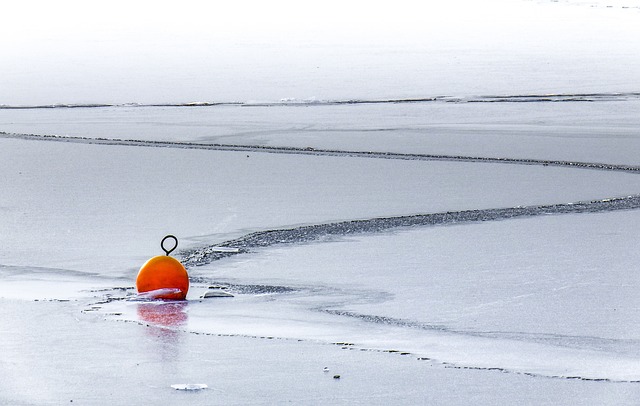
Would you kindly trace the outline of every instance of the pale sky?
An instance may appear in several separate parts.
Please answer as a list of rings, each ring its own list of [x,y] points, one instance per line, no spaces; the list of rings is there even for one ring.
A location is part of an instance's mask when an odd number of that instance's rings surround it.
[[[590,7],[589,2],[529,0],[375,1],[344,1],[305,2],[288,0],[223,2],[185,0],[181,1],[126,1],[92,2],[76,0],[43,1],[23,0],[4,3],[0,31],[0,104],[92,102],[158,102],[176,98],[185,101],[226,98],[328,97],[333,89],[339,92],[348,87],[335,78],[343,76],[345,82],[355,82],[353,98],[370,88],[373,96],[429,95],[431,83],[420,83],[422,75],[457,69],[456,60],[473,57],[513,64],[548,54],[548,63],[567,66],[567,57],[579,68],[584,65],[582,55],[593,59],[597,54],[614,59],[622,55],[621,64],[636,63],[640,48],[640,13],[638,9]],[[394,95],[393,82],[381,90],[375,87],[390,76],[398,77],[398,94]],[[453,73],[446,79],[457,92],[456,79]],[[441,79],[433,91],[447,90]],[[417,90],[411,90],[411,78],[416,79]]]

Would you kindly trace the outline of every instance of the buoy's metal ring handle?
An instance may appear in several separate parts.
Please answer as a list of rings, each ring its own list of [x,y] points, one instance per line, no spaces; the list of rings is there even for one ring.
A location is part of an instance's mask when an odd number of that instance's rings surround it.
[[[176,249],[178,245],[178,240],[175,236],[171,235],[168,235],[164,237],[161,242],[161,247],[168,257],[170,254],[170,253]],[[164,247],[164,244],[167,239],[173,239],[175,242],[174,246],[172,248],[168,249]]]

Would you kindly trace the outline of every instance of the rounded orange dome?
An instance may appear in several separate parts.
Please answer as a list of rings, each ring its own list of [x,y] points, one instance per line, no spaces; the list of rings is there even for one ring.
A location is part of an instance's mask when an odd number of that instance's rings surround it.
[[[136,281],[136,286],[139,293],[143,293],[155,291],[159,291],[158,294],[154,294],[153,297],[158,299],[177,300],[185,300],[189,287],[189,279],[188,274],[184,266],[176,259],[167,255],[168,256],[157,256],[150,259],[140,268]]]

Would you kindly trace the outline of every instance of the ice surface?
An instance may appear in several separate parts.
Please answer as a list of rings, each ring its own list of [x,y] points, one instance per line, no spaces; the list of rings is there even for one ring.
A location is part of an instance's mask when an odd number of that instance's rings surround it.
[[[17,405],[78,403],[103,404],[105,399],[118,404],[175,403],[201,405],[216,403],[239,404],[271,404],[283,401],[301,404],[346,403],[377,404],[439,402],[458,404],[474,401],[480,404],[499,403],[506,398],[524,404],[534,400],[540,404],[573,403],[633,403],[639,394],[636,385],[571,380],[537,379],[522,375],[485,371],[445,368],[397,354],[343,350],[341,346],[319,344],[314,342],[188,334],[164,328],[142,327],[129,323],[106,322],[95,315],[80,312],[80,303],[34,302],[3,300],[0,310],[0,332],[4,353],[0,366],[4,379],[0,380],[0,398],[4,403]],[[207,382],[209,389],[196,392],[176,391],[169,386],[177,382]],[[341,374],[338,383],[332,379],[333,374]],[[330,367],[330,375],[323,372],[324,366]]]
[[[172,340],[190,335],[287,342],[284,348],[333,344],[365,354],[376,353],[425,360],[438,370],[463,368],[506,372],[512,385],[518,376],[617,381],[638,381],[637,332],[628,328],[638,316],[633,305],[638,282],[631,278],[635,261],[635,211],[547,216],[518,220],[418,229],[296,245],[274,246],[191,269],[192,287],[187,303],[129,302],[136,295],[131,286],[138,266],[159,249],[159,237],[173,231],[188,246],[215,245],[252,231],[381,216],[572,202],[633,194],[639,189],[637,173],[497,163],[416,161],[253,152],[238,152],[52,142],[3,138],[5,172],[14,174],[3,181],[5,215],[3,263],[11,263],[1,291],[4,298],[73,299],[82,324],[92,317],[134,322],[143,329],[158,329]],[[223,300],[197,300],[213,285],[224,285],[235,297]],[[403,400],[425,399],[426,394],[408,390]],[[63,277],[71,280],[44,291],[39,288]],[[60,227],[73,231],[48,235],[41,230]],[[567,386],[559,385],[558,396],[574,396]],[[390,359],[381,368],[388,372],[400,366]],[[169,366],[183,363],[166,355],[161,362]],[[152,379],[161,387],[159,380],[174,378],[161,372]],[[54,389],[50,395],[57,399],[70,393]],[[233,208],[237,213],[217,221],[225,210]],[[191,381],[215,382],[197,373]],[[36,271],[38,263],[60,266]],[[45,400],[48,395],[35,393],[33,399]],[[337,370],[343,383],[350,375]],[[124,235],[137,236],[131,239],[112,237]],[[22,355],[34,350],[20,347]],[[169,223],[155,224],[158,217]],[[365,370],[375,366],[367,360]],[[148,234],[148,242],[137,237]]]

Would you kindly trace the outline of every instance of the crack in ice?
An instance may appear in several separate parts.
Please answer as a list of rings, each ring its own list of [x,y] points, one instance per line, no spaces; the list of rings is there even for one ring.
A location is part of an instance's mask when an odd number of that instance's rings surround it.
[[[381,232],[398,228],[442,225],[503,220],[544,215],[609,212],[611,211],[640,209],[640,195],[604,199],[584,202],[491,209],[456,211],[393,217],[386,217],[302,226],[294,228],[269,230],[255,232],[236,239],[213,245],[187,250],[181,252],[182,262],[187,266],[197,266],[207,264],[213,261],[230,256],[248,252],[253,248],[267,247],[279,244],[289,244],[316,241],[326,237]],[[218,247],[230,247],[237,248],[237,252],[232,252],[218,249]]]
[[[399,153],[391,152],[339,150],[329,149],[255,145],[204,143],[169,141],[160,141],[108,138],[99,138],[72,136],[13,133],[4,132],[0,131],[0,138],[17,139],[37,141],[68,142],[86,144],[166,148],[245,152],[259,152],[281,154],[290,154],[320,156],[406,160],[466,162],[477,163],[492,163],[567,167],[579,169],[586,169],[640,173],[640,166],[591,162],[521,158],[489,157],[436,154]]]

